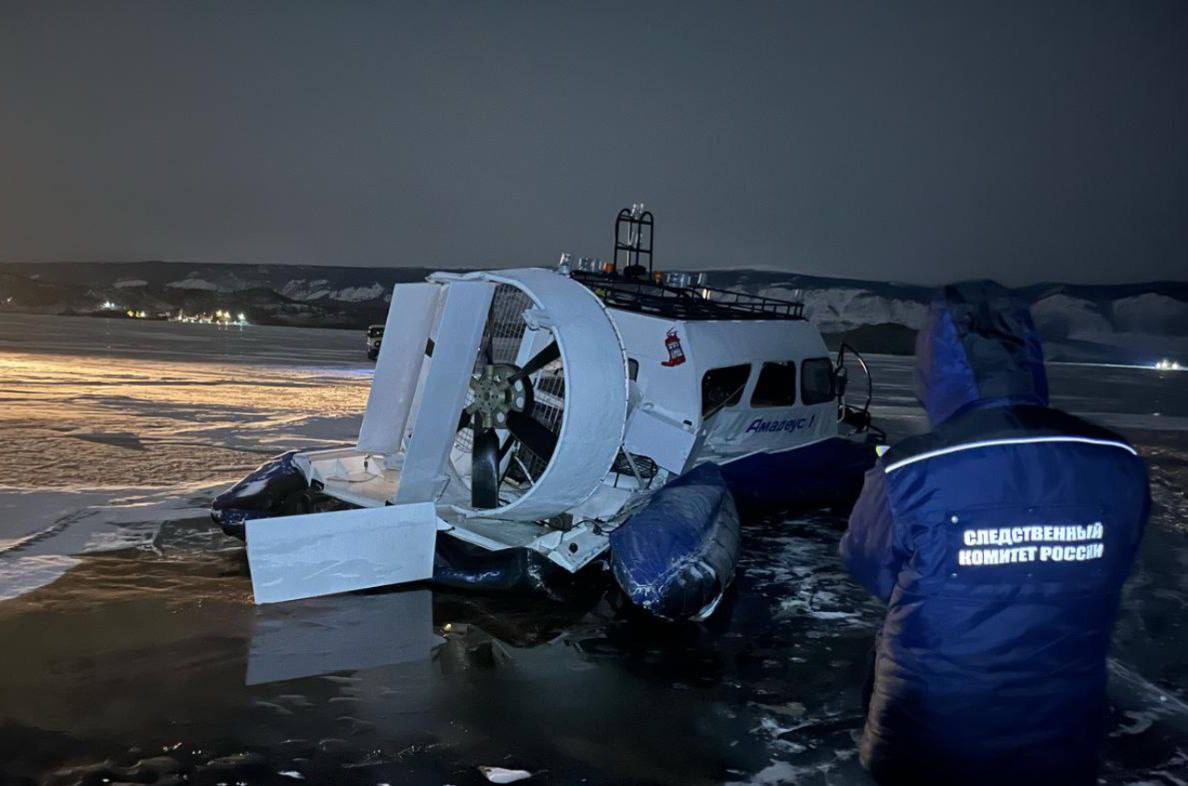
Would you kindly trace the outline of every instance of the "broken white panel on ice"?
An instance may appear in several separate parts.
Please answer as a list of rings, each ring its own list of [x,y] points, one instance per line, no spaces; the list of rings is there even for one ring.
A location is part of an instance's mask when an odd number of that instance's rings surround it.
[[[432,575],[434,550],[438,521],[433,502],[424,502],[353,510],[317,513],[277,518],[249,520],[246,524],[247,548],[256,603],[272,603],[429,579]]]

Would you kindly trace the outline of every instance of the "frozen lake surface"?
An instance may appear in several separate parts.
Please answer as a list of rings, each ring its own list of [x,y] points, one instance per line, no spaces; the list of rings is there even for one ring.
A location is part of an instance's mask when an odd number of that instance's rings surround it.
[[[537,784],[867,784],[853,742],[861,723],[858,690],[881,608],[843,574],[835,552],[845,519],[824,513],[748,521],[740,576],[719,613],[706,625],[671,629],[624,618],[600,595],[559,602],[417,589],[368,593],[261,608],[253,606],[243,547],[211,527],[205,511],[212,494],[284,448],[347,443],[356,432],[371,373],[360,333],[0,315],[0,783],[191,783],[482,784],[481,766],[528,770]],[[1055,366],[1050,369],[1056,404],[1119,430],[1134,441],[1151,465],[1155,511],[1116,631],[1105,784],[1182,784],[1188,782],[1188,399],[1188,375],[1129,368]],[[911,393],[910,359],[876,358],[876,416],[896,438],[925,427]]]

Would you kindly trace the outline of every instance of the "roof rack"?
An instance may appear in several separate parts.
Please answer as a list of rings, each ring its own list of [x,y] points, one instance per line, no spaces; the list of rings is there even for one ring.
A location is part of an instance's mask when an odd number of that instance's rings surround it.
[[[619,211],[615,225],[614,262],[605,265],[599,260],[582,256],[574,267],[569,254],[562,255],[558,268],[590,289],[609,307],[678,320],[804,320],[804,303],[705,286],[704,275],[671,271],[667,273],[654,272],[652,264],[654,217],[642,202]],[[647,273],[643,271],[642,260],[647,257]]]
[[[680,320],[804,320],[804,303],[705,286],[680,286],[652,281],[624,278],[614,273],[572,270],[571,277],[591,289],[608,307]]]

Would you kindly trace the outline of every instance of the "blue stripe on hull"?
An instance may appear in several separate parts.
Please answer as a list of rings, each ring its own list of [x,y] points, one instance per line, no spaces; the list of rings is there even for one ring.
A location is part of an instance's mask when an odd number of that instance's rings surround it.
[[[758,453],[721,465],[721,472],[739,504],[755,506],[790,507],[814,507],[837,504],[851,504],[861,491],[864,473],[873,466],[876,458],[874,445],[835,437],[798,448],[772,453]]]

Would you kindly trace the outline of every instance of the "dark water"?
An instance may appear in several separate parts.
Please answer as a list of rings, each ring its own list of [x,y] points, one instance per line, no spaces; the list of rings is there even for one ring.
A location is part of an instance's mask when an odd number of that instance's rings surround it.
[[[734,591],[706,624],[667,628],[625,615],[600,593],[561,601],[491,597],[416,587],[259,608],[253,605],[243,548],[198,518],[165,522],[153,545],[88,556],[55,582],[0,604],[0,783],[395,784],[486,784],[480,765],[528,770],[535,784],[868,784],[856,758],[860,686],[881,609],[844,575],[835,556],[844,518],[822,513],[753,519],[747,523],[742,564]],[[1118,625],[1103,783],[1176,784],[1188,782],[1188,505],[1185,501],[1188,451],[1182,426],[1188,407],[1179,380],[1131,369],[1071,367],[1052,368],[1057,403],[1104,420],[1134,439],[1151,464],[1156,511]],[[898,436],[922,427],[903,360],[877,362],[881,420]]]

